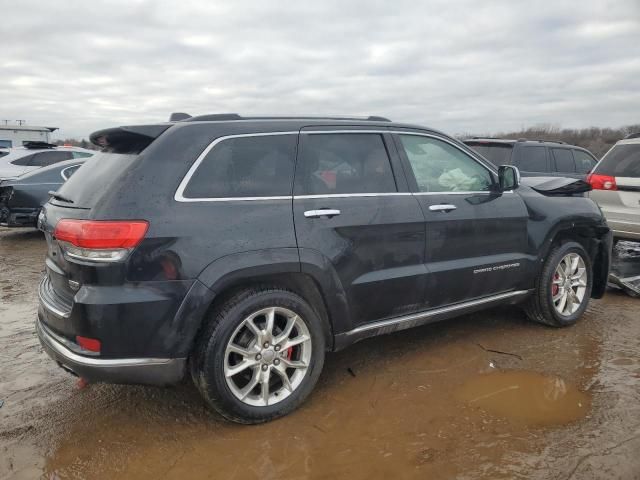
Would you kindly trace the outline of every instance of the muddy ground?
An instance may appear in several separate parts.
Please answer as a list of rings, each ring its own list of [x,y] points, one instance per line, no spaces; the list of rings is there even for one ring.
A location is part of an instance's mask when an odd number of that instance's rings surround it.
[[[329,354],[319,385],[303,407],[286,418],[265,425],[250,427],[230,424],[206,409],[194,388],[189,383],[168,389],[94,384],[79,390],[75,379],[54,365],[40,349],[33,327],[36,311],[36,292],[46,246],[40,234],[30,230],[0,231],[0,402],[0,478],[258,478],[262,480],[297,478],[427,478],[640,479],[640,301],[611,290],[604,299],[592,302],[585,317],[574,327],[558,330],[528,323],[518,308],[501,308],[366,341],[339,353]]]

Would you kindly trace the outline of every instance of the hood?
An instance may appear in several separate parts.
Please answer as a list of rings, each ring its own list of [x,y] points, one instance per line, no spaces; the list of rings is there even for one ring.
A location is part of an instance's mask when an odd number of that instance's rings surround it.
[[[522,177],[521,184],[527,186],[544,195],[551,196],[570,196],[578,194],[582,194],[591,190],[592,188],[590,184],[583,180],[571,178],[559,177]]]

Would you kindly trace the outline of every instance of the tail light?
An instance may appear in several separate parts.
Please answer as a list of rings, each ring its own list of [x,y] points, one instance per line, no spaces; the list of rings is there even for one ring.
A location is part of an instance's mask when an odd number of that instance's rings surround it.
[[[617,187],[615,177],[606,175],[601,175],[593,173],[587,176],[587,182],[591,185],[594,190],[608,190],[613,191],[617,190]]]
[[[101,262],[114,262],[124,259],[143,239],[148,229],[149,223],[141,220],[131,221],[106,221],[62,219],[57,224],[54,232],[54,236],[69,257],[88,261]]]

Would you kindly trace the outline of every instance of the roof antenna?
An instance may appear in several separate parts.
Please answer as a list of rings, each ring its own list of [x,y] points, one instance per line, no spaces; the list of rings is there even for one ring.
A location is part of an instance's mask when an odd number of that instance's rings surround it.
[[[171,122],[175,122],[185,120],[192,117],[191,116],[191,115],[181,112],[175,112],[170,115],[169,121]]]

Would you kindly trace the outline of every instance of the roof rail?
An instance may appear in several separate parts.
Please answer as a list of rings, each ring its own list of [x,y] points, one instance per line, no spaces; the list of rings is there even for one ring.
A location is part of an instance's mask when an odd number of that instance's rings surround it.
[[[631,133],[625,136],[624,138],[625,140],[628,139],[640,138],[640,132],[634,132],[636,133]]]
[[[220,121],[243,120],[303,120],[307,119],[320,120],[352,120],[363,121],[386,122],[392,122],[388,118],[380,116],[357,117],[349,116],[262,116],[242,116],[236,113],[212,114],[201,115],[192,117],[185,113],[173,113],[170,118],[170,121]]]
[[[536,139],[518,138],[517,142],[527,142],[525,141],[544,143],[549,143],[566,144],[566,142],[559,140],[554,140]]]

